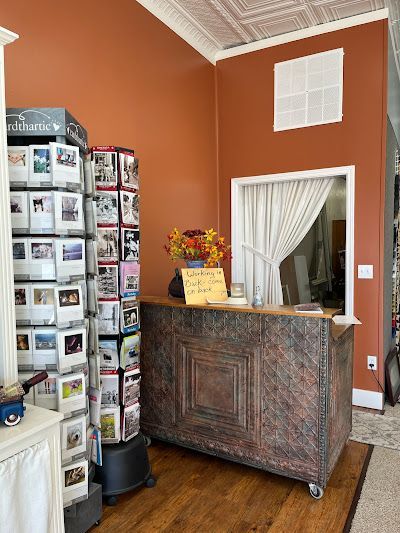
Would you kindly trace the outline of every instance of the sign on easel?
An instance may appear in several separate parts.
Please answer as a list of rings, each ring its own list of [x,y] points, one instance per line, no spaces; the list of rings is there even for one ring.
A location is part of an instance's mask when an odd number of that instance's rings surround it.
[[[227,292],[223,268],[191,268],[187,269],[183,268],[182,273],[183,282],[186,304],[207,304],[207,299],[218,301],[223,301],[227,299]]]

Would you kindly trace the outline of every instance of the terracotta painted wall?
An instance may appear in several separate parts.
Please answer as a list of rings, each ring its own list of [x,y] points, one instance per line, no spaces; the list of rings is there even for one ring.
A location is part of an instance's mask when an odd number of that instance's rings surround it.
[[[271,48],[217,62],[217,99],[219,126],[219,161],[220,229],[224,234],[230,235],[230,179],[236,177],[348,165],[356,165],[355,264],[374,264],[374,280],[355,280],[355,313],[364,324],[356,329],[354,387],[362,389],[379,391],[367,367],[367,354],[379,354],[379,377],[383,384],[382,312],[383,294],[383,222],[384,158],[386,127],[386,90],[387,22],[380,21]],[[274,63],[340,47],[344,47],[344,84],[343,123],[305,128],[277,133],[273,133],[273,71]]]
[[[115,4],[102,0],[71,1],[68,5],[50,0],[37,0],[30,10],[25,0],[4,0],[0,6],[0,24],[19,34],[21,39],[6,48],[6,102],[9,107],[65,107],[88,129],[90,145],[112,144],[134,148],[140,160],[141,190],[141,234],[142,294],[164,295],[174,267],[162,249],[166,235],[175,225],[183,229],[217,224],[217,201],[214,67],[174,33],[133,0],[120,0]]]

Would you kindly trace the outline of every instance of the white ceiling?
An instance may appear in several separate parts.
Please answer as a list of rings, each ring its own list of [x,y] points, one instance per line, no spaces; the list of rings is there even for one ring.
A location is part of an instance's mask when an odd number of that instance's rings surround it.
[[[399,32],[400,0],[137,0],[214,64],[217,53],[222,50],[264,39],[268,39],[281,35],[362,14],[388,7],[390,19],[394,22],[397,36]]]

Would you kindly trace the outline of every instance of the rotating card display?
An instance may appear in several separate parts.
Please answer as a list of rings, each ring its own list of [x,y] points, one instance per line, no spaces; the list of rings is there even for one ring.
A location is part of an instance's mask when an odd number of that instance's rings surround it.
[[[95,274],[97,283],[98,309],[99,357],[91,362],[92,368],[99,367],[99,377],[101,389],[97,395],[93,394],[91,404],[93,421],[100,418],[102,438],[102,442],[113,443],[132,438],[139,430],[140,364],[139,360],[140,344],[140,308],[137,298],[140,288],[140,234],[139,225],[140,219],[139,208],[140,204],[138,162],[133,150],[122,149],[112,146],[96,146],[91,151],[93,179],[95,185],[97,238],[95,248],[89,243],[86,247],[87,256],[91,256],[91,271]],[[93,259],[97,253],[97,265],[93,264]],[[90,167],[86,161],[86,168]]]
[[[19,379],[26,380],[39,371],[47,370],[48,378],[36,386],[25,400],[38,406],[62,412],[66,420],[61,424],[62,464],[76,462],[63,468],[64,494],[64,506],[85,499],[88,493],[87,414],[88,366],[88,338],[93,339],[98,330],[89,332],[94,323],[87,319],[86,269],[85,214],[84,190],[94,190],[93,184],[85,182],[79,147],[59,142],[62,138],[53,136],[54,142],[37,144],[23,145],[26,138],[14,138],[8,147],[8,164],[10,180],[10,210],[13,235],[12,244],[15,285],[16,342]],[[92,209],[92,232],[96,230],[95,217]],[[90,198],[90,208],[95,202]],[[49,107],[46,112],[53,112]]]

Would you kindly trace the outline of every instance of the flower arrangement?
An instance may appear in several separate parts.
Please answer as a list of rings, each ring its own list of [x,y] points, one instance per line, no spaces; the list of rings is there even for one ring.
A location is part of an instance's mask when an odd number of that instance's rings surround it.
[[[175,227],[174,230],[167,236],[168,240],[168,244],[164,246],[166,252],[170,255],[172,260],[182,259],[186,261],[205,261],[205,267],[212,268],[221,260],[231,260],[230,246],[226,245],[224,237],[217,237],[217,233],[213,228],[204,231],[199,229],[193,230],[187,230],[182,233]]]

